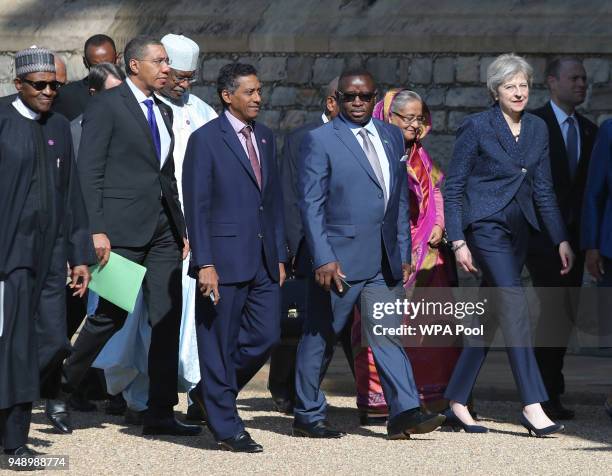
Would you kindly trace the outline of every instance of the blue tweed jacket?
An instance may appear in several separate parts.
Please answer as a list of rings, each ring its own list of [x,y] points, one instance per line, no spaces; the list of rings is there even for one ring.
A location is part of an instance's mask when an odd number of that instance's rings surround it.
[[[552,183],[548,147],[548,133],[545,121],[529,113],[523,113],[520,139],[516,142],[497,104],[487,110],[466,117],[457,132],[452,160],[446,177],[445,196],[445,217],[448,236],[451,241],[464,239],[464,232],[470,224],[495,214],[506,206],[515,197],[529,224],[539,231],[540,227],[535,210],[535,205],[554,244],[567,240],[567,233],[557,203]]]

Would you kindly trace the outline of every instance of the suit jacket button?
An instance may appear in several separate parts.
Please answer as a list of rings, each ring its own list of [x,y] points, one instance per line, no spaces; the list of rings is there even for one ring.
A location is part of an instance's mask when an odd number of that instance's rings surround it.
[[[262,207],[261,205],[259,208],[260,211],[263,211],[264,209],[263,205]]]
[[[379,193],[378,198],[381,199],[383,198],[383,194],[381,193]]]
[[[263,234],[260,233],[256,236],[258,236],[258,238],[262,239],[263,238]]]
[[[524,173],[528,172],[527,171],[527,169],[525,168],[521,168],[521,172]]]

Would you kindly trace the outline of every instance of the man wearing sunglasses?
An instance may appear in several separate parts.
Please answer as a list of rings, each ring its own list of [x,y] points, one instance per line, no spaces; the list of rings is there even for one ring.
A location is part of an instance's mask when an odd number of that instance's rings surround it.
[[[66,84],[67,80],[67,74],[65,61],[61,57],[55,53],[53,53],[56,78],[56,80],[59,84],[60,87],[62,87]],[[17,97],[19,93],[15,93],[0,98],[0,105],[9,105],[13,103]],[[54,101],[54,105],[57,100],[57,93]]]
[[[149,387],[147,409],[143,419],[143,434],[162,434],[192,436],[201,433],[201,426],[184,425],[174,418],[173,407],[177,404],[178,346],[182,304],[181,281],[182,260],[187,257],[189,250],[174,170],[171,109],[156,98],[154,93],[165,86],[170,72],[170,61],[160,40],[148,37],[137,37],[127,43],[124,53],[127,80],[120,85],[93,96],[84,113],[78,160],[79,172],[86,203],[95,250],[101,267],[108,262],[111,251],[146,267],[147,271],[142,286],[144,302],[152,329],[148,360]],[[79,387],[87,371],[104,345],[123,325],[128,313],[101,297],[95,314],[88,316],[64,368],[66,387],[68,391]]]
[[[33,452],[26,446],[33,402],[39,398],[40,388],[39,379],[49,367],[61,362],[70,349],[67,337],[65,307],[66,263],[71,266],[71,293],[81,296],[85,293],[90,277],[88,265],[95,262],[79,180],[74,164],[69,122],[62,116],[49,111],[59,88],[52,51],[42,48],[33,47],[15,54],[16,87],[19,95],[10,106],[0,106],[0,223],[0,444],[7,455],[29,456]]]
[[[407,182],[405,164],[400,160],[404,153],[403,135],[398,128],[372,118],[377,93],[373,77],[366,69],[344,71],[340,77],[336,95],[340,108],[340,115],[328,123],[308,133],[301,144],[298,177],[298,192],[302,219],[307,243],[311,253],[316,283],[328,292],[331,300],[331,314],[323,299],[310,298],[315,312],[308,313],[298,351],[296,374],[296,399],[293,435],[315,438],[340,438],[344,433],[329,427],[326,421],[326,400],[319,386],[332,357],[336,338],[351,318],[355,304],[360,306],[364,334],[372,350],[389,410],[388,435],[390,439],[407,439],[411,434],[431,432],[444,422],[442,415],[424,415],[419,409],[419,399],[410,363],[400,340],[388,335],[376,335],[373,330],[376,323],[385,328],[401,323],[402,315],[392,314],[379,321],[374,320],[370,302],[388,304],[404,297],[402,283],[409,277],[411,253]]]

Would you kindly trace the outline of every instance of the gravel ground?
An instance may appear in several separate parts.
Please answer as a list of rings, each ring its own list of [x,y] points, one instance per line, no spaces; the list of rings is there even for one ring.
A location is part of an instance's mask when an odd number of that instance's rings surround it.
[[[239,401],[239,411],[254,439],[264,445],[264,453],[251,455],[234,454],[219,450],[207,429],[196,438],[141,437],[140,428],[124,426],[122,417],[107,416],[101,412],[89,414],[74,412],[75,433],[67,436],[55,434],[47,424],[40,405],[35,410],[30,440],[33,448],[50,455],[69,455],[70,473],[91,475],[128,474],[159,475],[182,474],[277,474],[308,475],[331,474],[339,475],[406,474],[424,475],[465,474],[491,475],[496,474],[612,475],[612,424],[600,406],[576,406],[577,419],[566,424],[566,432],[560,436],[541,439],[527,437],[527,432],[517,422],[520,409],[518,403],[478,401],[476,406],[482,420],[491,430],[490,434],[480,435],[439,431],[430,434],[413,436],[411,440],[387,441],[384,426],[358,427],[353,397],[330,396],[329,420],[335,426],[350,433],[342,440],[316,440],[289,437],[292,418],[273,412],[267,392],[246,388]],[[178,409],[186,409],[186,400],[183,394]],[[183,413],[177,410],[177,417],[184,418]]]

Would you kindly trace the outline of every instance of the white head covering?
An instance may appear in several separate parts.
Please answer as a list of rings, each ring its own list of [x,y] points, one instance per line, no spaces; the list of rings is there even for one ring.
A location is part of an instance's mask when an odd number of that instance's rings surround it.
[[[194,71],[198,68],[199,47],[194,41],[182,35],[166,34],[161,40],[170,60],[172,69],[183,71]]]

